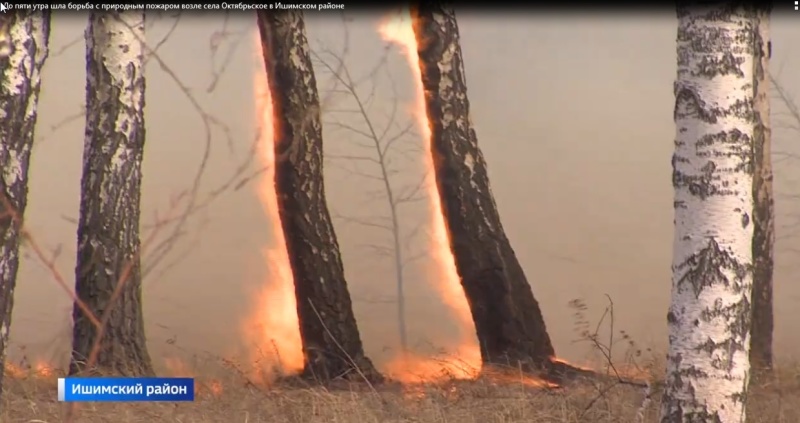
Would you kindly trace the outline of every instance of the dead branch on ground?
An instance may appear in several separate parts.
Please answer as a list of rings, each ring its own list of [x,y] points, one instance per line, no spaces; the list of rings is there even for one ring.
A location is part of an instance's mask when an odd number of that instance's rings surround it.
[[[579,338],[576,342],[588,342],[591,346],[593,351],[599,353],[604,365],[605,378],[592,378],[597,393],[584,407],[578,420],[582,421],[598,402],[607,400],[607,394],[612,390],[622,385],[637,387],[643,389],[643,400],[638,408],[637,417],[642,422],[649,406],[652,393],[652,382],[648,371],[640,366],[637,361],[643,352],[623,329],[618,331],[615,328],[614,303],[610,296],[606,294],[607,305],[593,330],[586,316],[587,306],[582,300],[578,299],[570,301],[569,306],[575,310],[576,326]],[[639,377],[626,376],[614,362],[614,346],[624,342],[630,346],[626,356],[626,362]],[[601,339],[601,333],[604,325],[607,325],[607,340]],[[622,335],[617,339],[616,334]]]

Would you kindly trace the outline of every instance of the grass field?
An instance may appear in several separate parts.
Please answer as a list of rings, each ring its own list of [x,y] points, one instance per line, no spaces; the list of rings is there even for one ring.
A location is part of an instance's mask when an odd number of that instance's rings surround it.
[[[360,384],[338,386],[329,390],[317,387],[277,386],[258,388],[234,370],[211,364],[208,369],[199,369],[197,373],[215,376],[198,378],[197,399],[194,403],[80,404],[73,422],[99,422],[254,423],[397,423],[402,422],[433,423],[478,423],[599,422],[620,423],[637,422],[637,414],[642,408],[645,392],[641,387],[623,385],[613,382],[579,381],[554,389],[537,388],[520,379],[460,381],[450,380],[435,384],[401,386],[393,383],[373,387]],[[52,423],[64,421],[67,406],[56,401],[56,375],[7,370],[0,417],[3,423]],[[753,383],[748,404],[748,422],[753,423],[800,423],[800,365],[784,365],[777,370],[772,381]],[[656,422],[660,396],[657,381],[653,381],[652,401],[644,408],[644,422]]]

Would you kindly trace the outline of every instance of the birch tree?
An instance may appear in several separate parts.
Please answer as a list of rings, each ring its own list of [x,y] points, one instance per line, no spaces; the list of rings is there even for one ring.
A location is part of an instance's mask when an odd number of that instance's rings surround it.
[[[413,134],[413,122],[401,123],[398,116],[400,111],[397,89],[392,80],[393,101],[388,115],[383,119],[373,109],[372,99],[376,98],[377,72],[372,73],[367,87],[360,87],[343,57],[326,49],[319,53],[311,53],[323,69],[331,73],[334,82],[332,91],[346,97],[342,100],[349,101],[349,107],[341,106],[327,113],[330,117],[324,121],[324,127],[342,130],[348,134],[350,147],[357,147],[357,152],[346,154],[326,154],[326,159],[351,176],[362,180],[370,201],[361,215],[334,215],[346,223],[377,231],[389,239],[366,245],[370,253],[381,259],[390,259],[394,268],[396,295],[394,300],[380,301],[396,305],[399,343],[401,354],[409,351],[406,315],[406,298],[407,270],[414,261],[427,255],[411,250],[410,245],[419,233],[420,225],[413,225],[404,213],[404,207],[423,199],[421,193],[427,175],[423,174],[416,183],[404,184],[398,181],[401,175],[415,171],[407,162],[420,151],[420,145],[407,137]],[[358,121],[351,123],[338,117],[342,115],[358,116]],[[385,70],[388,77],[389,73],[383,64],[374,70]]]
[[[279,215],[284,235],[295,287],[302,345],[306,356],[304,376],[322,382],[340,378],[380,381],[382,377],[365,354],[352,307],[337,239],[330,216],[324,191],[322,130],[319,96],[306,33],[303,13],[298,11],[264,12],[258,11],[257,16],[269,89],[273,104],[275,163],[275,184]]]
[[[675,226],[673,257],[672,298],[668,313],[669,343],[666,380],[661,413],[662,423],[695,422],[744,423],[750,366],[748,358],[750,343],[751,298],[753,278],[753,158],[757,121],[753,107],[755,71],[760,65],[756,57],[757,22],[753,11],[738,4],[721,3],[699,6],[683,3],[678,5],[677,66],[674,118],[676,125],[675,151],[672,159],[673,171]]]
[[[753,255],[754,265],[753,278],[751,342],[750,361],[754,371],[767,375],[773,367],[773,285],[775,230],[775,214],[774,203],[770,113],[770,93],[769,63],[771,51],[770,30],[771,4],[766,3],[764,8],[757,10],[754,37],[754,79],[754,116],[756,125],[754,129],[754,183],[753,190],[754,200],[753,221],[754,225],[753,244]]]
[[[418,49],[427,114],[431,129],[430,152],[433,156],[434,171],[457,270],[471,309],[484,362],[533,368],[549,368],[554,351],[541,311],[521,266],[505,233],[489,183],[487,164],[479,147],[470,116],[464,65],[455,13],[451,4],[423,3],[411,8]]]
[[[0,296],[0,369],[4,369],[10,331],[13,299],[19,262],[19,250],[22,234],[23,219],[27,203],[28,170],[36,123],[41,71],[47,57],[50,28],[50,12],[13,12],[0,15],[0,69],[2,80],[0,87],[0,186],[2,197],[0,201]],[[0,390],[2,386],[4,372],[0,371]]]
[[[76,303],[73,312],[73,350],[70,366],[70,374],[86,370],[125,375],[150,375],[154,373],[146,345],[142,307],[139,228],[140,212],[141,170],[145,137],[144,112],[145,77],[144,72],[144,13],[133,11],[120,12],[91,12],[85,35],[87,56],[86,123],[78,239],[75,295],[102,321],[99,329]],[[86,368],[87,362],[92,362],[93,368]]]

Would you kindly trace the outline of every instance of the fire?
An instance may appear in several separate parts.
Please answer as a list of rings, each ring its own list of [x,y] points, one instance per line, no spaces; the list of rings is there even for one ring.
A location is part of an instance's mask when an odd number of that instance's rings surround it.
[[[255,72],[254,85],[256,117],[258,136],[258,157],[264,169],[257,193],[265,214],[271,226],[272,243],[262,251],[269,271],[261,290],[256,295],[253,312],[245,321],[244,336],[254,347],[250,353],[250,361],[257,366],[256,378],[262,382],[268,382],[279,373],[286,374],[296,373],[302,370],[304,363],[294,289],[293,275],[279,218],[274,182],[274,156],[272,103],[260,48],[260,39],[256,31],[256,44],[257,60],[262,64]]]
[[[556,388],[560,387],[559,385],[543,379],[519,372],[515,372],[493,368],[483,372],[482,376],[488,379],[493,385],[513,385],[515,384],[533,388]]]
[[[181,359],[173,357],[166,357],[163,361],[169,375],[173,377],[190,377],[195,379],[195,395],[209,395],[214,397],[218,397],[222,394],[223,390],[222,384],[219,380],[213,379],[200,378],[197,372],[195,371]]]
[[[17,379],[21,379],[25,378],[28,374],[23,368],[7,361],[5,364],[5,375],[12,378]]]
[[[550,360],[552,363],[566,365],[574,368],[580,370],[589,371],[593,371],[593,367],[586,365],[582,365],[567,361],[567,360],[561,358],[555,357],[551,357]]]
[[[4,371],[6,375],[12,378],[17,379],[35,378],[38,379],[51,379],[56,376],[56,368],[42,360],[38,360],[31,365],[24,365],[22,366],[6,361]]]
[[[433,254],[429,278],[436,283],[436,288],[442,300],[455,316],[460,330],[458,344],[449,346],[448,357],[425,357],[405,355],[388,364],[387,371],[392,377],[405,382],[419,382],[440,380],[445,377],[459,379],[474,379],[481,370],[481,358],[470,310],[457,273],[444,220],[437,186],[434,178],[429,178],[426,184],[427,203],[429,208],[428,226],[432,233],[428,249]],[[383,39],[401,46],[414,76],[416,88],[416,100],[412,111],[424,140],[430,143],[431,133],[426,111],[415,35],[413,31],[410,12],[404,8],[398,15],[380,25],[379,31]],[[433,175],[433,161],[427,148],[423,158],[428,174]]]
[[[54,376],[55,372],[54,368],[50,365],[42,361],[39,361],[34,364],[33,369],[34,374],[38,377],[43,378],[50,378]]]
[[[211,395],[215,397],[219,397],[222,393],[222,385],[220,381],[215,380],[211,380],[206,384],[207,388]]]

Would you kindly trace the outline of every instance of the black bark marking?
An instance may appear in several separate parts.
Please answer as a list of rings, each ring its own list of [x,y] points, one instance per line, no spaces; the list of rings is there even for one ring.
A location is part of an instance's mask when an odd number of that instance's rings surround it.
[[[706,123],[713,124],[718,123],[718,119],[733,116],[748,120],[754,119],[754,113],[751,101],[738,100],[728,108],[713,107],[704,102],[695,91],[695,88],[690,86],[676,86],[676,101],[674,111],[674,118],[676,121],[680,118],[696,118],[701,120]]]
[[[361,377],[354,371],[351,359],[371,382],[378,382],[383,379],[364,352],[344,274],[338,243],[326,202],[323,173],[323,145],[318,92],[311,61],[302,12],[289,11],[277,12],[257,12],[264,59],[272,98],[275,127],[275,183],[280,218],[287,245],[288,254],[293,274],[302,342],[306,358],[303,376],[323,383],[337,378],[357,380]]]
[[[750,318],[752,311],[751,302],[744,297],[738,302],[723,307],[721,300],[716,302],[713,309],[705,310],[701,313],[701,319],[705,322],[712,322],[713,320],[722,319],[727,320],[729,329],[731,333],[731,337],[724,341],[717,343],[709,339],[701,346],[697,349],[705,351],[710,357],[715,350],[721,350],[726,352],[728,360],[711,363],[717,368],[730,372],[733,368],[733,363],[732,361],[734,353],[745,350],[745,340],[749,331],[751,322]]]
[[[689,285],[697,299],[705,288],[718,284],[723,284],[727,287],[732,287],[739,289],[748,271],[748,267],[739,263],[729,252],[722,249],[714,238],[710,238],[707,247],[692,255],[683,265],[689,269],[678,282],[678,286]],[[726,269],[734,272],[735,276],[732,281],[723,273]]]
[[[155,374],[146,344],[142,299],[139,226],[143,152],[145,141],[144,107],[145,81],[143,75],[133,75],[133,63],[121,70],[131,77],[127,86],[117,87],[110,73],[121,71],[108,69],[104,60],[108,25],[118,25],[119,15],[112,13],[91,13],[87,30],[86,140],[81,190],[75,293],[99,319],[111,307],[101,342],[98,356],[93,368],[85,368],[98,334],[97,329],[77,305],[73,307],[73,348],[69,373],[96,372],[134,376]],[[140,94],[140,103],[131,105],[120,101],[120,90]],[[118,284],[122,284],[121,293],[114,304],[109,303]],[[115,158],[117,148],[125,148],[130,154]],[[118,129],[116,122],[121,116],[129,122]],[[127,279],[121,280],[127,270]],[[141,54],[136,60],[143,61]]]
[[[546,366],[554,352],[539,306],[503,229],[497,208],[490,189],[486,163],[478,146],[476,134],[469,120],[469,104],[457,21],[451,4],[437,2],[413,4],[411,10],[418,47],[427,114],[431,127],[431,148],[437,185],[458,273],[471,310],[484,362],[516,366],[520,364],[533,368]]]
[[[10,54],[14,54],[21,48],[36,70],[25,68],[25,60],[16,68],[11,68],[9,56],[0,56],[0,69],[4,80],[0,87],[0,162],[0,195],[4,196],[0,202],[0,228],[2,248],[5,254],[0,259],[0,368],[4,369],[14,302],[14,293],[19,262],[19,252],[22,223],[27,204],[28,174],[31,151],[33,145],[35,124],[37,119],[37,105],[40,88],[39,80],[31,78],[33,72],[39,73],[47,58],[50,29],[50,12],[38,12],[42,19],[43,46],[29,41],[21,43],[11,38],[10,29],[15,26],[24,26],[27,34],[33,34],[33,13],[23,12],[8,13],[0,15],[0,31],[8,45]],[[11,72],[25,76],[17,87],[6,90],[5,81]],[[2,171],[14,165],[18,163],[19,176],[13,180],[7,180]],[[2,389],[4,372],[0,370],[0,389]],[[16,213],[18,219],[13,219],[12,211]],[[26,113],[30,109],[34,111],[30,114]]]
[[[711,412],[707,410],[700,410],[694,409],[690,411],[684,411],[684,407],[678,406],[679,407],[672,408],[669,415],[662,417],[661,423],[723,423],[718,412]],[[694,404],[695,407],[706,407],[706,404]]]
[[[707,107],[706,105],[692,89],[676,86],[676,104],[674,110],[674,119],[676,120],[680,117],[682,112],[686,116],[696,116],[708,123],[717,123],[717,118],[715,114],[706,111]]]
[[[739,77],[743,77],[745,73],[741,70],[741,66],[744,62],[744,58],[738,58],[731,52],[726,52],[721,58],[709,57],[707,56],[702,59],[698,68],[692,70],[692,76],[703,76],[711,78],[717,76],[734,75]]]
[[[735,157],[739,159],[738,163],[732,170],[752,175],[753,169],[753,139],[749,136],[743,133],[738,129],[733,129],[729,131],[722,131],[717,133],[704,135],[696,142],[697,155],[701,157]]]
[[[718,171],[727,170],[752,174],[753,170],[753,160],[752,138],[737,129],[723,131],[713,134],[708,134],[700,138],[695,145],[697,157],[716,158],[722,156],[739,158],[732,169],[718,169],[713,161],[709,161],[700,169],[702,173],[695,175],[687,175],[679,170],[678,164],[688,163],[688,159],[673,156],[673,186],[677,189],[683,187],[687,187],[690,193],[702,200],[715,195],[737,195],[737,187],[731,186],[725,181],[721,181]]]
[[[667,314],[667,319],[668,323],[676,323],[677,321],[677,319],[675,315],[672,311],[669,311]]]

